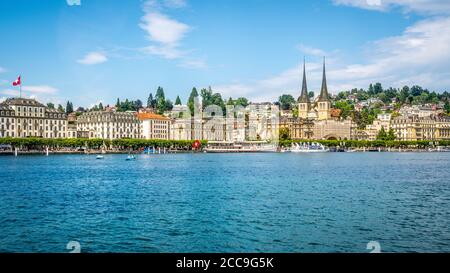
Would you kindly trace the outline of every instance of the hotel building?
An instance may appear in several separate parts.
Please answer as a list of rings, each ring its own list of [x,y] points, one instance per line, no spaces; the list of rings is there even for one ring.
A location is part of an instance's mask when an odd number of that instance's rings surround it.
[[[92,112],[87,112],[78,117],[77,122],[77,134],[90,138],[97,138],[113,140],[114,139],[130,138],[137,139],[141,138],[141,127],[140,122],[135,112],[125,112],[103,111],[90,111]]]
[[[391,128],[393,129],[398,140],[410,141],[425,140],[435,141],[442,140],[450,140],[450,118],[448,117],[430,116],[426,117],[412,116],[407,117],[401,116],[393,119],[391,124]]]
[[[49,108],[33,99],[23,98],[10,98],[0,104],[0,137],[28,137],[51,138],[67,138],[67,117],[65,113]]]

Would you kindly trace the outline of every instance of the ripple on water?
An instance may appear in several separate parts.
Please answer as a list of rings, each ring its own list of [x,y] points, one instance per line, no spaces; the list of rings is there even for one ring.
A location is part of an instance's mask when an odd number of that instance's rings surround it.
[[[218,155],[205,154],[187,155],[142,156],[138,161],[125,163],[122,155],[107,155],[102,162],[91,156],[79,155],[0,157],[2,176],[0,180],[0,251],[27,252],[66,252],[66,244],[71,240],[79,240],[84,252],[241,252],[249,251],[286,252],[366,252],[365,243],[377,239],[385,252],[450,252],[450,171],[450,153],[331,153],[318,155],[282,154],[240,154]]]

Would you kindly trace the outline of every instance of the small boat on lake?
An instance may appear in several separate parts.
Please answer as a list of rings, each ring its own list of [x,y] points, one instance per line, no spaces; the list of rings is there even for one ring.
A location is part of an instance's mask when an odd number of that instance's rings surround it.
[[[330,152],[329,148],[326,147],[319,143],[303,143],[301,144],[295,143],[293,144],[292,145],[292,149],[291,147],[290,152],[297,153],[317,153]]]
[[[137,158],[133,155],[128,155],[126,159],[126,161],[131,161],[136,159]]]
[[[96,159],[101,160],[99,159],[104,159],[104,156],[100,155],[98,155],[97,154]]]

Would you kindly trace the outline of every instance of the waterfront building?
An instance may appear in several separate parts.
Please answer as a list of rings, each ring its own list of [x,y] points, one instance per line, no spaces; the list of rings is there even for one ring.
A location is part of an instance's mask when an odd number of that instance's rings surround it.
[[[142,138],[147,139],[163,139],[167,140],[171,139],[170,136],[171,120],[164,116],[152,113],[138,113],[137,116],[141,123],[141,127],[140,129],[142,136]]]
[[[225,118],[221,117],[209,117],[207,118],[203,118],[202,123],[202,140],[215,141],[226,141],[226,125]]]
[[[252,103],[246,107],[242,117],[241,121],[244,125],[245,133],[245,140],[250,141],[270,141],[278,138],[279,123],[280,117],[280,110],[278,106],[271,103]],[[237,135],[241,134],[241,132],[236,132]],[[281,118],[287,118],[286,116]],[[239,115],[243,113],[238,113]]]
[[[67,138],[78,138],[77,125],[74,123],[69,123],[67,129],[68,127],[67,132]]]
[[[66,114],[55,109],[51,109],[34,99],[22,98],[9,98],[0,104],[0,137],[28,137],[51,138],[63,138],[67,137],[67,118]]]
[[[398,140],[410,141],[425,140],[435,141],[440,140],[450,140],[450,118],[445,116],[435,116],[435,115],[424,117],[420,117],[417,115],[415,116],[409,116],[407,117],[403,116],[397,117],[392,120],[391,126]]]
[[[351,139],[355,139],[354,132],[356,126],[351,119],[337,120],[331,119],[326,120],[322,120],[316,121],[315,120],[313,130],[312,139],[323,140],[338,140]]]
[[[173,140],[192,140],[192,119],[190,118],[175,118],[171,120],[170,127],[170,139]]]
[[[126,112],[104,111],[93,111],[84,113],[77,118],[77,133],[81,136],[86,136],[89,138],[94,138],[111,139],[109,140],[127,138],[138,139],[142,138],[141,133],[141,124],[135,112]]]
[[[312,120],[304,118],[293,118],[295,117],[287,118],[283,118],[283,116],[280,120],[280,128],[287,128],[289,132],[291,140],[292,139],[312,139],[314,134],[313,133],[314,123]]]

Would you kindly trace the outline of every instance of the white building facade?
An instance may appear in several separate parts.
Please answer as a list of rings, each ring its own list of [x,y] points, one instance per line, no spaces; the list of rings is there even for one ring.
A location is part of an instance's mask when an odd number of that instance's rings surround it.
[[[10,98],[0,104],[0,137],[6,137],[23,138],[28,137],[51,138],[67,138],[67,128],[68,124],[67,119],[67,115],[54,109],[51,109],[33,99],[21,98]]]
[[[103,111],[91,111],[83,114],[77,118],[77,132],[89,138],[97,138],[113,140],[114,139],[124,139],[122,138],[138,139],[142,138],[141,131],[141,124],[135,112],[125,112]]]

